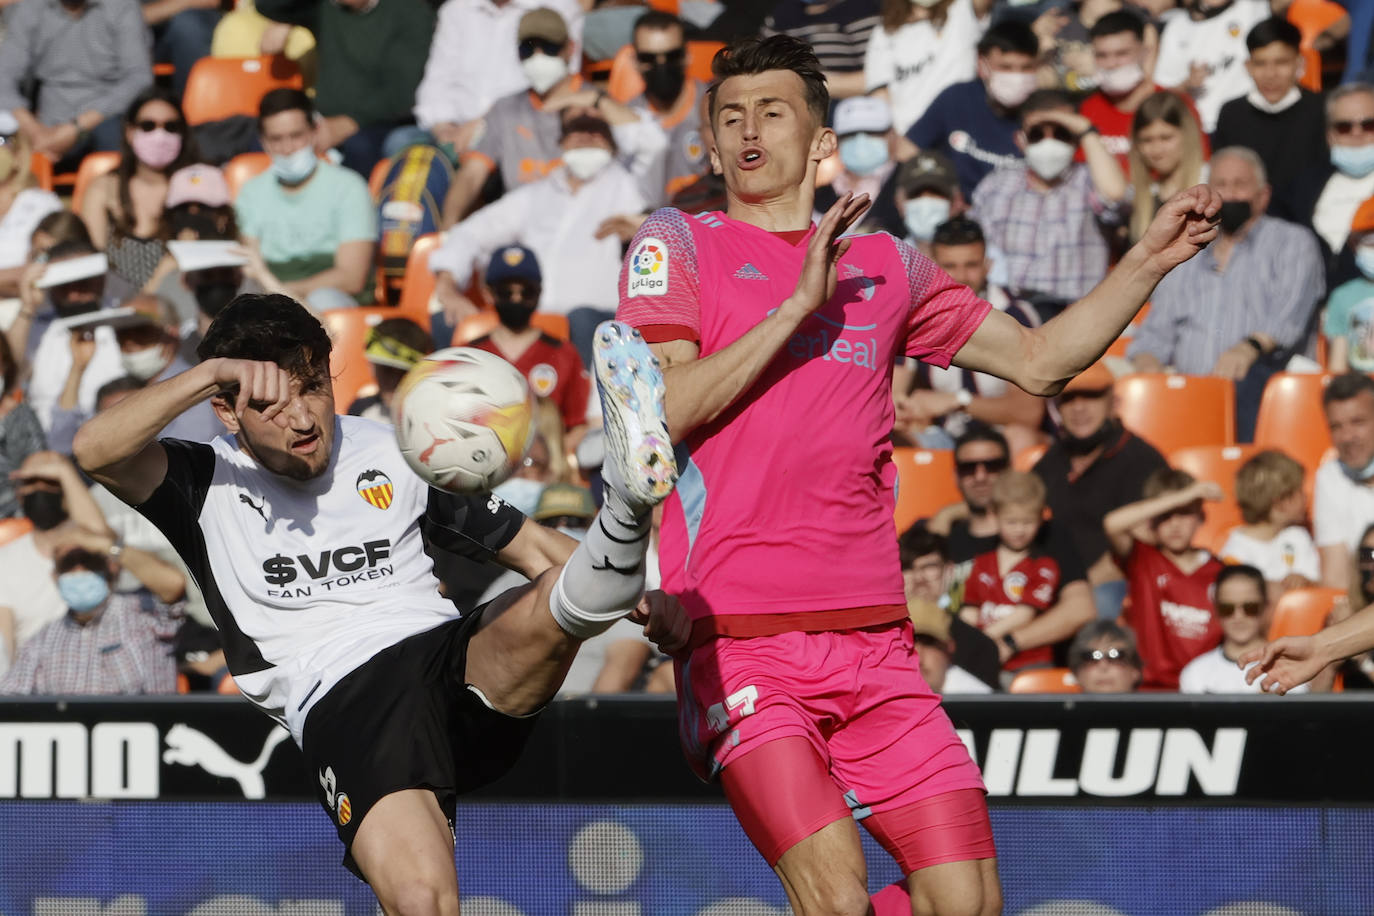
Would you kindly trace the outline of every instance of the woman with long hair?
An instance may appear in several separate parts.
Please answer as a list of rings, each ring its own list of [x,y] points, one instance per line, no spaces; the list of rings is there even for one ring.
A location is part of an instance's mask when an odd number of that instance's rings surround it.
[[[60,199],[50,191],[38,188],[31,170],[32,148],[26,137],[21,133],[17,122],[9,112],[0,111],[0,298],[16,296],[28,259],[30,238],[37,224],[48,214],[63,209]]]
[[[1171,91],[1160,91],[1146,98],[1136,111],[1131,130],[1130,175],[1134,191],[1134,206],[1130,227],[1131,242],[1138,240],[1149,225],[1161,203],[1176,193],[1206,180],[1206,165],[1202,131],[1196,118],[1182,97]]]
[[[992,0],[881,0],[881,24],[872,31],[866,51],[863,76],[865,90],[888,101],[893,113],[893,126],[899,135],[904,134],[926,110],[943,89],[955,83],[972,80],[976,75],[977,45],[987,25]]]
[[[112,272],[128,281],[135,289],[142,289],[152,278],[164,254],[168,233],[164,212],[170,175],[198,159],[185,117],[175,99],[165,90],[154,86],[139,94],[126,110],[120,164],[116,170],[93,181],[83,197],[81,213],[97,248],[103,249],[109,257]]]

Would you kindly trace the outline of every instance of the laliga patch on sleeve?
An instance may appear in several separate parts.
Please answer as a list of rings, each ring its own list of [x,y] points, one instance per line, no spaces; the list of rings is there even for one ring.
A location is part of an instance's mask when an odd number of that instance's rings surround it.
[[[669,271],[669,256],[667,246],[659,239],[647,237],[639,243],[630,255],[628,265],[627,296],[631,298],[641,296],[664,296],[667,291]]]

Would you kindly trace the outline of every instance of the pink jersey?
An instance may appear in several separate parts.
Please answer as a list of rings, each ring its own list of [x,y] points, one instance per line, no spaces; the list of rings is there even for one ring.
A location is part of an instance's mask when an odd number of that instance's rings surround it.
[[[866,608],[906,609],[893,518],[893,469],[889,436],[894,420],[890,378],[896,357],[906,354],[945,368],[992,308],[911,247],[886,234],[858,235],[840,262],[837,293],[797,331],[753,386],[714,422],[695,429],[679,447],[680,481],[666,508],[659,547],[664,589],[679,597],[694,619],[783,614],[789,623],[772,630],[808,629],[796,614]],[[703,358],[728,346],[755,326],[793,292],[811,233],[794,241],[716,212],[689,216],[672,208],[652,213],[637,234],[621,274],[619,319],[639,328],[651,343],[683,338],[698,342]]]

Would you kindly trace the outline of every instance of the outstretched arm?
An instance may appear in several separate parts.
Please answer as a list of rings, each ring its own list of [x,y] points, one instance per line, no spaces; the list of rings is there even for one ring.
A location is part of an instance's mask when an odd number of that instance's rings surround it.
[[[1341,622],[1331,625],[1312,636],[1283,637],[1244,655],[1237,661],[1241,668],[1249,668],[1246,674],[1247,683],[1253,683],[1262,676],[1261,686],[1266,692],[1277,685],[1276,693],[1282,694],[1316,677],[1326,666],[1343,659],[1374,649],[1374,605],[1370,605]]]
[[[1001,311],[992,311],[954,358],[954,363],[966,369],[981,371],[1010,380],[1031,394],[1055,396],[1069,380],[1099,359],[1140,310],[1160,280],[1172,269],[1192,257],[1217,236],[1216,220],[1222,198],[1212,189],[1200,185],[1178,193],[1163,205],[1143,237],[1088,295],[1039,328],[1029,330]]]

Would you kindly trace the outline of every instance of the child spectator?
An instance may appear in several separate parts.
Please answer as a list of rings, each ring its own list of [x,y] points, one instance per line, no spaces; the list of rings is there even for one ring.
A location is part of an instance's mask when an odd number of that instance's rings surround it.
[[[1144,664],[1143,685],[1146,689],[1177,690],[1179,673],[1186,663],[1219,644],[1222,631],[1211,611],[1211,589],[1223,565],[1206,550],[1194,546],[1193,539],[1204,520],[1203,501],[1223,499],[1222,491],[1214,482],[1198,481],[1184,471],[1166,468],[1154,472],[1145,482],[1143,499],[1110,512],[1104,517],[1104,528],[1114,553],[1124,566],[1132,604],[1124,617],[1138,635]]]
[[[1046,502],[1046,487],[1039,478],[1027,472],[1005,471],[994,484],[990,509],[998,522],[998,547],[976,557],[966,585],[960,619],[979,628],[989,637],[1002,643],[1016,630],[1028,624],[1057,602],[1061,583],[1061,570],[1057,560],[1040,549],[1036,542]],[[1014,644],[1007,647],[1015,653],[1003,661],[1004,670],[1010,670],[1051,662],[1051,651],[1049,645],[1017,652]]]
[[[1245,673],[1236,662],[1245,654],[1264,645],[1272,613],[1272,604],[1266,594],[1266,574],[1252,565],[1226,565],[1216,578],[1214,608],[1223,636],[1220,645],[1190,661],[1179,676],[1180,692],[1191,694],[1261,693],[1260,680],[1247,685]],[[1304,683],[1289,692],[1306,692],[1311,688]]]
[[[1236,493],[1244,524],[1232,530],[1221,550],[1221,555],[1227,564],[1245,564],[1258,569],[1269,586],[1269,598],[1274,601],[1286,590],[1314,585],[1320,578],[1320,558],[1310,534],[1303,525],[1306,512],[1303,488],[1304,470],[1296,460],[1277,450],[1267,450],[1257,454],[1242,465],[1236,477]]]
[[[997,644],[978,630],[951,613],[951,567],[946,539],[919,526],[908,530],[899,540],[907,605],[922,674],[933,691],[940,693],[988,693],[998,689],[1001,665]]]

